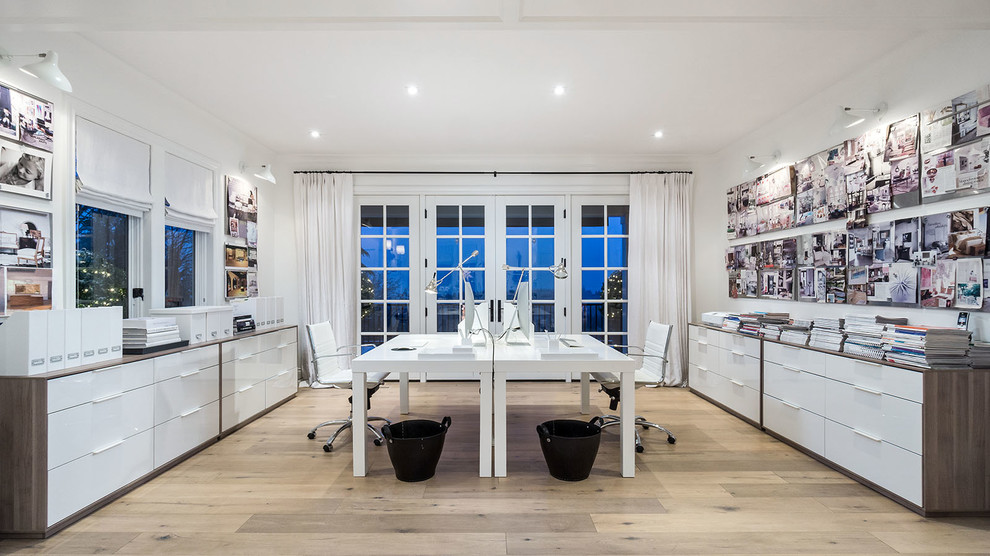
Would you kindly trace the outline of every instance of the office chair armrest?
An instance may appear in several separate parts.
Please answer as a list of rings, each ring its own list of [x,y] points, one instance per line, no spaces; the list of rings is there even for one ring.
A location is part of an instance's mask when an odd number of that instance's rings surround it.
[[[663,359],[664,362],[668,362],[668,360],[665,356],[653,354],[641,353],[627,353],[627,356],[651,357]],[[627,345],[615,344],[610,344],[610,347],[615,348],[625,347],[626,348],[632,348],[642,350],[644,350],[644,348],[640,346]]]

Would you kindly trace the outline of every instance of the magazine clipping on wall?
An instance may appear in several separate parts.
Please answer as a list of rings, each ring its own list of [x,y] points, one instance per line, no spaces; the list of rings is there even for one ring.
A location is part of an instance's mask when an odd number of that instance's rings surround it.
[[[727,191],[727,239],[735,239],[737,236],[736,230],[737,220],[737,208],[738,201],[737,199],[739,186],[732,186]]]
[[[256,228],[258,209],[258,192],[257,187],[238,177],[227,175],[227,206],[228,234],[232,237],[244,238],[250,241],[249,228],[253,230],[256,239]],[[249,227],[249,223],[253,225]]]
[[[972,258],[964,258],[956,261],[955,308],[982,309],[983,292],[982,294],[983,272],[982,259]]]
[[[247,272],[247,297],[258,297],[258,285],[257,272]]]
[[[12,139],[34,148],[49,153],[53,152],[54,138],[53,119],[54,107],[52,103],[38,98],[0,83],[0,137]]]
[[[6,311],[52,310],[52,294],[53,274],[51,268],[4,267],[0,275],[5,275],[3,283]]]
[[[0,266],[12,266],[38,268],[51,268],[53,257],[52,214],[0,206]]]
[[[52,154],[9,141],[0,139],[0,190],[45,199],[51,199],[52,191]]]
[[[248,281],[247,270],[225,270],[226,282],[226,296],[228,299],[233,298],[243,298],[248,297]]]
[[[248,253],[248,249],[246,246],[226,244],[225,247],[225,267],[238,269],[241,268],[249,268]]]

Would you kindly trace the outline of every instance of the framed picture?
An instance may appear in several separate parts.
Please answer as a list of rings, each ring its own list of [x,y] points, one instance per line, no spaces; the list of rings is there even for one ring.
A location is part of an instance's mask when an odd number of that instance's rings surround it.
[[[48,268],[31,268],[9,267],[0,276],[4,276],[4,294],[7,311],[42,310],[52,310],[52,270]]]
[[[0,206],[0,266],[16,266],[40,268],[51,268],[53,248],[52,218],[50,213],[42,213]]]
[[[248,247],[247,251],[248,267],[251,268],[257,268],[257,249],[252,247]]]
[[[0,190],[25,195],[47,199],[51,199],[52,191],[52,154],[43,151],[18,145],[14,142],[0,140]]]
[[[248,252],[248,248],[244,246],[233,245],[225,245],[225,267],[230,268],[249,268]]]
[[[10,90],[11,101],[12,107],[16,113],[18,136],[18,140],[25,144],[50,153],[53,149],[54,136],[53,129],[53,104],[16,90]]]
[[[248,272],[239,270],[225,270],[226,280],[226,298],[244,298],[248,296]]]
[[[5,137],[16,140],[18,137],[16,110],[13,103],[13,96],[17,92],[0,83],[0,137]]]
[[[228,235],[235,237],[241,237],[248,238],[250,244],[249,231],[254,234],[256,243],[256,229],[258,205],[258,195],[257,188],[244,180],[233,176],[227,176],[227,203]],[[249,228],[248,223],[254,224]]]
[[[257,274],[256,272],[247,272],[247,297],[258,297],[259,293]]]

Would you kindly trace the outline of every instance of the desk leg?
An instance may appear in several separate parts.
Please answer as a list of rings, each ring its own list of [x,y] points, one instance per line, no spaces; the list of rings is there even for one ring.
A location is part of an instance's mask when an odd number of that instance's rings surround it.
[[[405,415],[409,414],[409,379],[408,372],[400,372],[399,375],[400,403],[400,414]]]
[[[621,372],[620,377],[620,444],[622,477],[635,477],[635,471],[635,372]]]
[[[506,377],[506,373],[496,373],[494,379],[494,460],[494,477],[503,477],[507,476],[507,451],[506,416],[507,412]]]
[[[492,372],[480,372],[480,389],[479,412],[480,416],[479,451],[479,477],[492,477],[492,381]]]
[[[352,371],[352,403],[353,421],[351,430],[353,450],[353,476],[358,477],[363,477],[367,475],[367,461],[366,457],[367,445],[367,399],[366,376],[365,372]]]
[[[585,415],[590,414],[590,373],[586,372],[581,372],[581,414]]]

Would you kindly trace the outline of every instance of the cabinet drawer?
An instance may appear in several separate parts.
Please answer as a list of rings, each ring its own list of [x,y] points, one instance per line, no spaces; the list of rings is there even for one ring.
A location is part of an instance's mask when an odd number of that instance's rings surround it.
[[[819,455],[823,455],[825,450],[824,435],[825,419],[821,416],[794,405],[765,394],[763,398],[763,425],[767,428]]]
[[[141,388],[120,393],[101,399],[71,407],[48,415],[48,469],[53,469],[108,445],[147,430],[153,426],[154,386],[146,386]]]
[[[717,346],[709,344],[707,341],[689,340],[689,362],[707,370],[713,370],[719,365],[719,352],[721,351]]]
[[[883,385],[884,393],[920,403],[923,402],[923,380],[924,376],[922,372],[913,371],[885,365],[883,368]]]
[[[206,369],[193,370],[155,384],[155,425],[160,424],[195,410],[219,399],[219,366],[215,365]]]
[[[225,397],[245,388],[262,382],[275,373],[271,372],[265,362],[264,354],[255,354],[245,358],[224,363],[222,368],[221,397]],[[277,355],[277,351],[271,353]]]
[[[239,424],[264,410],[266,406],[265,402],[266,388],[263,382],[255,385],[248,386],[228,396],[223,397],[221,401],[222,424],[221,430],[225,431]]]
[[[734,381],[715,373],[707,373],[710,391],[705,394],[736,412],[756,422],[760,422],[760,395],[758,391],[748,387],[738,381]]]
[[[876,438],[882,438],[882,422],[883,418],[882,401],[883,396],[881,392],[832,380],[826,380],[826,407],[825,416],[831,420]]]
[[[110,396],[152,384],[154,376],[154,367],[153,360],[145,360],[128,364],[108,367],[55,379],[48,381],[48,409],[49,413]]]
[[[816,374],[803,371],[791,366],[765,361],[764,366],[764,389],[765,393],[790,404],[819,415],[825,416],[825,405],[826,379]]]
[[[761,356],[760,347],[761,341],[757,338],[748,337],[729,333],[719,333],[719,347],[734,352],[742,353],[751,357],[759,359]]]
[[[701,341],[712,344],[714,346],[718,346],[718,339],[722,332],[705,327],[697,326],[689,326],[689,339]]]
[[[922,456],[913,453],[830,420],[825,420],[826,458],[876,484],[918,505],[922,505]]]
[[[205,347],[193,349],[155,358],[155,381],[164,381],[189,372],[208,368],[218,364],[218,351],[216,346]]]
[[[214,401],[206,405],[187,412],[175,418],[156,426],[154,430],[154,464],[156,468],[161,466],[205,442],[217,437],[219,432],[219,401]]]
[[[259,347],[259,338],[256,336],[252,337],[222,343],[222,362],[225,363],[242,358],[249,357],[261,351]]]
[[[81,509],[153,471],[154,433],[152,428],[127,439],[101,447],[82,457],[48,471],[48,525],[51,526]]]
[[[290,370],[285,370],[266,381],[265,388],[266,409],[295,394],[297,390],[297,386],[295,369]]]
[[[284,329],[277,332],[279,338],[278,343],[278,348],[289,344],[293,344],[298,342],[298,336],[296,328],[292,328],[288,329]]]
[[[764,342],[764,360],[787,366],[825,377],[825,358],[823,354],[809,349],[770,342]]]
[[[923,373],[871,362],[863,361],[837,356],[826,356],[826,377],[918,402],[923,402]]]
[[[714,388],[712,375],[716,374],[705,368],[701,368],[693,363],[689,365],[689,386],[694,390],[713,398],[712,392]]]
[[[882,400],[883,418],[881,436],[884,441],[917,454],[923,454],[922,415],[922,404],[893,396],[884,395]]]
[[[265,351],[274,349],[282,343],[281,338],[281,331],[276,331],[261,335],[258,337],[259,343],[259,351]]]
[[[739,382],[755,390],[760,390],[760,361],[758,357],[755,358],[736,350],[729,350],[721,349],[718,369],[715,371],[719,374],[732,381]]]

